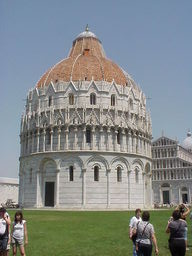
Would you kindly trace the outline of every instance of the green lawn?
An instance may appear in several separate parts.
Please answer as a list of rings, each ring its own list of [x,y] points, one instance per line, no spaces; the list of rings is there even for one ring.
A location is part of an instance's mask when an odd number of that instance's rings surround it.
[[[128,237],[128,226],[130,217],[135,213],[131,212],[112,212],[108,211],[104,212],[90,212],[76,211],[72,212],[66,211],[33,211],[23,210],[24,216],[27,221],[28,234],[29,238],[29,243],[26,249],[26,255],[29,256],[72,256],[70,255],[79,256],[123,256],[132,255],[132,243]],[[164,256],[170,255],[168,248],[168,236],[165,232],[167,221],[172,211],[164,210],[157,211],[151,211],[151,216],[150,221],[154,226],[158,243],[159,251],[159,255]],[[192,250],[192,221],[188,220],[188,240],[190,251],[186,254],[191,256]],[[12,219],[15,211],[9,211]]]

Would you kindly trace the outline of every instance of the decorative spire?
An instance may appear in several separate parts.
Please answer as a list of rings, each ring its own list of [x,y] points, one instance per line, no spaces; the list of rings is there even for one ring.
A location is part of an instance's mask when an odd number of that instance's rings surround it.
[[[87,23],[85,30],[87,33],[89,31],[89,27]]]

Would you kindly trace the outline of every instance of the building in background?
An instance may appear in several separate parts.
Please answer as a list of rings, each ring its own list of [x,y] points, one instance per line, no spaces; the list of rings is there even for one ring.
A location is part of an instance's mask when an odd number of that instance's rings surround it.
[[[161,204],[167,204],[192,203],[192,139],[191,134],[189,131],[186,138],[180,146],[177,140],[173,140],[163,136],[156,140],[152,144],[152,157],[153,161],[152,168],[152,177],[153,197],[154,203]]]
[[[9,178],[4,177],[0,177],[0,205],[6,203],[6,202],[8,199],[12,199],[15,203],[18,203],[18,199],[19,183],[19,179]]]
[[[51,67],[40,79],[35,87],[28,92],[25,113],[22,117],[20,137],[21,141],[19,204],[25,207],[37,207],[82,208],[86,209],[93,208],[103,209],[110,208],[114,209],[143,208],[152,206],[151,163],[151,144],[152,134],[150,114],[146,110],[146,99],[144,94],[129,75],[117,65],[106,57],[100,40],[87,27],[85,31],[78,35],[74,41],[68,57]]]

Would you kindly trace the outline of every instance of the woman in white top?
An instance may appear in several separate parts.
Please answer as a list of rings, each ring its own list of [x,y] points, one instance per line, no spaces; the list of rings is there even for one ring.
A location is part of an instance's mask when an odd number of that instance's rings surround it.
[[[23,215],[21,211],[17,211],[15,214],[15,219],[13,223],[12,233],[12,237],[13,255],[16,256],[17,254],[17,246],[19,246],[20,251],[20,255],[25,256],[25,252],[24,245],[27,244],[28,244],[28,239],[26,223],[27,222],[23,219]]]

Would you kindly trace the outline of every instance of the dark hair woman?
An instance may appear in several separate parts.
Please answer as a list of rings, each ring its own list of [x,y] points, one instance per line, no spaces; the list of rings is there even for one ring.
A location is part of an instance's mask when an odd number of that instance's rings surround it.
[[[150,222],[149,224],[150,215],[148,211],[144,211],[142,214],[142,221],[140,222],[139,223],[136,228],[137,230],[136,248],[138,256],[151,256],[152,254],[152,243],[154,244],[156,256],[158,254],[158,250],[157,243],[156,239],[153,225]]]
[[[180,210],[174,210],[172,214],[173,219],[170,221],[168,221],[168,224],[166,230],[167,233],[170,233],[169,244],[169,248],[172,256],[184,256],[186,251],[185,239],[184,238],[187,225],[185,220],[181,219],[181,214]]]

